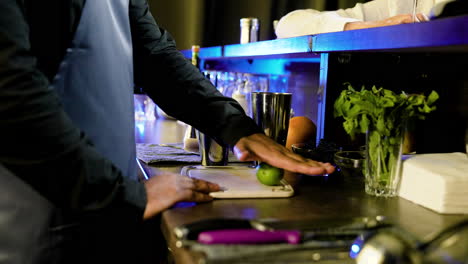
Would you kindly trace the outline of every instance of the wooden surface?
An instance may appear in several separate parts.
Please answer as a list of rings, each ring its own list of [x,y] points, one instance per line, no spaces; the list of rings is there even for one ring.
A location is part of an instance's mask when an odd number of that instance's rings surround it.
[[[227,199],[217,199],[212,202],[199,204],[191,203],[181,203],[166,211],[162,215],[162,230],[174,259],[175,263],[197,263],[202,256],[198,253],[189,251],[184,248],[177,248],[173,229],[177,226],[212,217],[257,219],[279,219],[283,220],[316,219],[335,217],[353,217],[382,215],[399,225],[405,230],[421,239],[426,239],[443,228],[460,220],[468,218],[468,215],[442,215],[398,197],[386,199],[374,197],[364,194],[363,178],[344,178],[338,175],[326,177],[318,177],[298,175],[288,173],[285,178],[295,188],[295,195],[288,198]],[[144,166],[147,173],[151,175],[157,170],[165,170],[179,173],[184,164],[159,164],[154,166]],[[162,141],[176,139],[171,135],[163,132],[165,125],[172,127],[177,124],[166,123],[159,127],[161,136],[159,143],[171,143]]]

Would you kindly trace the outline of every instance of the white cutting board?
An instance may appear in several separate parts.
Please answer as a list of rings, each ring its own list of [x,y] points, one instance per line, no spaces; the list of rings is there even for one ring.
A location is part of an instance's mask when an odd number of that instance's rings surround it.
[[[294,189],[283,179],[280,186],[267,186],[260,183],[256,177],[256,168],[245,166],[204,166],[198,165],[196,166],[186,166],[182,168],[181,174],[194,178],[201,179],[219,184],[224,190],[220,192],[213,192],[209,194],[215,198],[264,198],[289,197],[294,194]]]

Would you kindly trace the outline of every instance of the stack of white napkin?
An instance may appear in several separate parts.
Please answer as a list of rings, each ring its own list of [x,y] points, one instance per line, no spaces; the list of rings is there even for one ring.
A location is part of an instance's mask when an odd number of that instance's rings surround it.
[[[468,214],[468,157],[466,153],[440,153],[436,154],[417,154],[403,161],[402,179],[399,190],[399,196],[440,213],[451,214]]]

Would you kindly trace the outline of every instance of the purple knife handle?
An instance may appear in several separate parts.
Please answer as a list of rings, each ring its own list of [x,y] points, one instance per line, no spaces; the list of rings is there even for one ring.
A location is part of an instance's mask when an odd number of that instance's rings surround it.
[[[257,230],[253,229],[230,229],[228,230],[217,230],[201,232],[198,237],[198,242],[204,244],[253,244],[276,243],[283,243],[296,244],[300,243],[301,235],[299,231],[293,230],[262,231]]]

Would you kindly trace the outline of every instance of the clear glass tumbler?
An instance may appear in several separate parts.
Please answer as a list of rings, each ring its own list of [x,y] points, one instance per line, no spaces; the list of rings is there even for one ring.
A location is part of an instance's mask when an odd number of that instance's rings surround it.
[[[387,197],[393,197],[397,195],[397,191],[401,178],[403,139],[404,130],[394,129],[385,135],[375,127],[371,126],[368,131],[366,137],[366,151],[365,176],[365,189],[366,193],[374,196]]]

